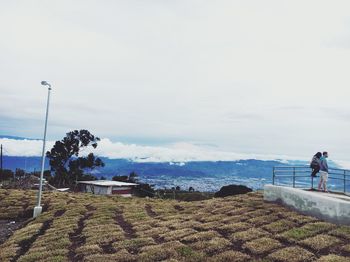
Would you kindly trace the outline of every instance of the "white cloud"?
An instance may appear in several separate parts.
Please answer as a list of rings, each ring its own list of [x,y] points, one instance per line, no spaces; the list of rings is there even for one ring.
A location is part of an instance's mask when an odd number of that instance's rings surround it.
[[[28,157],[37,156],[41,156],[42,152],[42,148],[43,144],[41,140],[19,140],[4,138],[0,138],[0,142],[3,146],[4,150],[4,155],[11,156],[23,156]],[[51,148],[54,144],[54,142],[48,141],[47,144],[47,148]]]
[[[167,162],[181,166],[190,161],[231,161],[248,159],[269,160],[277,160],[284,163],[295,160],[299,160],[308,161],[308,158],[301,158],[298,156],[285,155],[257,154],[250,154],[222,151],[213,148],[213,147],[204,145],[200,146],[189,143],[177,143],[166,146],[145,146],[133,144],[127,144],[119,142],[114,142],[104,137],[98,144],[97,149],[90,148],[86,148],[81,151],[81,155],[86,155],[91,152],[99,156],[106,157],[112,159],[126,159],[138,162]],[[0,138],[0,144],[3,144],[5,151],[5,155],[12,156],[23,156],[27,157],[34,156],[41,156],[42,144],[42,140],[19,140],[4,138]],[[350,162],[342,160],[334,160],[337,164],[344,168],[350,168]],[[46,152],[53,147],[54,141],[47,141]]]
[[[97,149],[89,148],[85,148],[82,152],[83,156],[93,151],[97,155],[114,159],[128,159],[139,162],[171,162],[179,164],[183,162],[196,161],[228,161],[244,159],[249,159],[272,160],[278,159],[289,160],[298,160],[298,157],[269,155],[244,154],[214,150],[212,148],[204,146],[199,146],[188,143],[178,143],[167,146],[144,146],[133,144],[126,144],[118,142],[114,143],[105,137],[99,143]],[[1,138],[0,142],[4,147],[6,156],[40,156],[42,151],[42,140],[18,140],[5,138]],[[46,150],[49,150],[54,145],[54,141],[48,141],[47,144]]]

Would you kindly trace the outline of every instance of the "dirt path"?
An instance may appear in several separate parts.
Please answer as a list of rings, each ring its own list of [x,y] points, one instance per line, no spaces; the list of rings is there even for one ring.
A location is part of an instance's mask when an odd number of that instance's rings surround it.
[[[152,208],[148,203],[145,207],[145,209],[148,215],[149,216],[153,218],[157,216],[157,213],[152,210]]]
[[[123,214],[117,213],[115,219],[117,224],[123,229],[125,237],[128,239],[134,238],[135,236],[135,230],[133,228],[131,224],[124,220]]]
[[[82,233],[83,230],[85,225],[84,222],[89,219],[92,215],[94,209],[90,206],[86,206],[87,211],[88,211],[84,216],[80,218],[77,224],[78,226],[73,233],[72,232],[69,236],[71,242],[71,246],[69,247],[69,251],[68,256],[70,261],[81,261],[83,260],[83,256],[77,256],[76,251],[76,249],[84,244],[86,240]]]

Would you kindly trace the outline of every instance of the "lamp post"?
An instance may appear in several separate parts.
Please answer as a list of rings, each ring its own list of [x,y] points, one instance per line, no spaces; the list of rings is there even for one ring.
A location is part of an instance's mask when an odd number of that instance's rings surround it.
[[[40,182],[38,195],[37,204],[34,208],[33,217],[35,218],[39,215],[40,215],[42,211],[41,200],[42,194],[43,178],[45,163],[45,151],[46,139],[47,127],[49,108],[50,97],[51,85],[47,82],[42,80],[41,85],[46,86],[48,86],[48,95],[47,99],[46,116],[45,121],[44,136],[43,140],[42,157],[41,167]]]

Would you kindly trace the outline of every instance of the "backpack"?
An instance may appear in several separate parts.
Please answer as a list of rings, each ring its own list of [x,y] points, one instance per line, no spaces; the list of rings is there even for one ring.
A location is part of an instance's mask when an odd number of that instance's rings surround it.
[[[315,155],[312,159],[311,164],[310,162],[310,167],[314,169],[317,168],[321,167],[320,166],[320,164],[316,156]]]

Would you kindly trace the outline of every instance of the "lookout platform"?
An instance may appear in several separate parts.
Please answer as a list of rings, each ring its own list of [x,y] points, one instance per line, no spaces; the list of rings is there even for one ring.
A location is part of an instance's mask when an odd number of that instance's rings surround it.
[[[307,189],[294,188],[283,186],[269,185],[265,185],[264,190],[264,200],[267,201],[280,203],[293,209],[303,214],[310,215],[329,222],[344,225],[350,225],[350,196],[338,194],[339,193],[328,193],[306,190]]]

